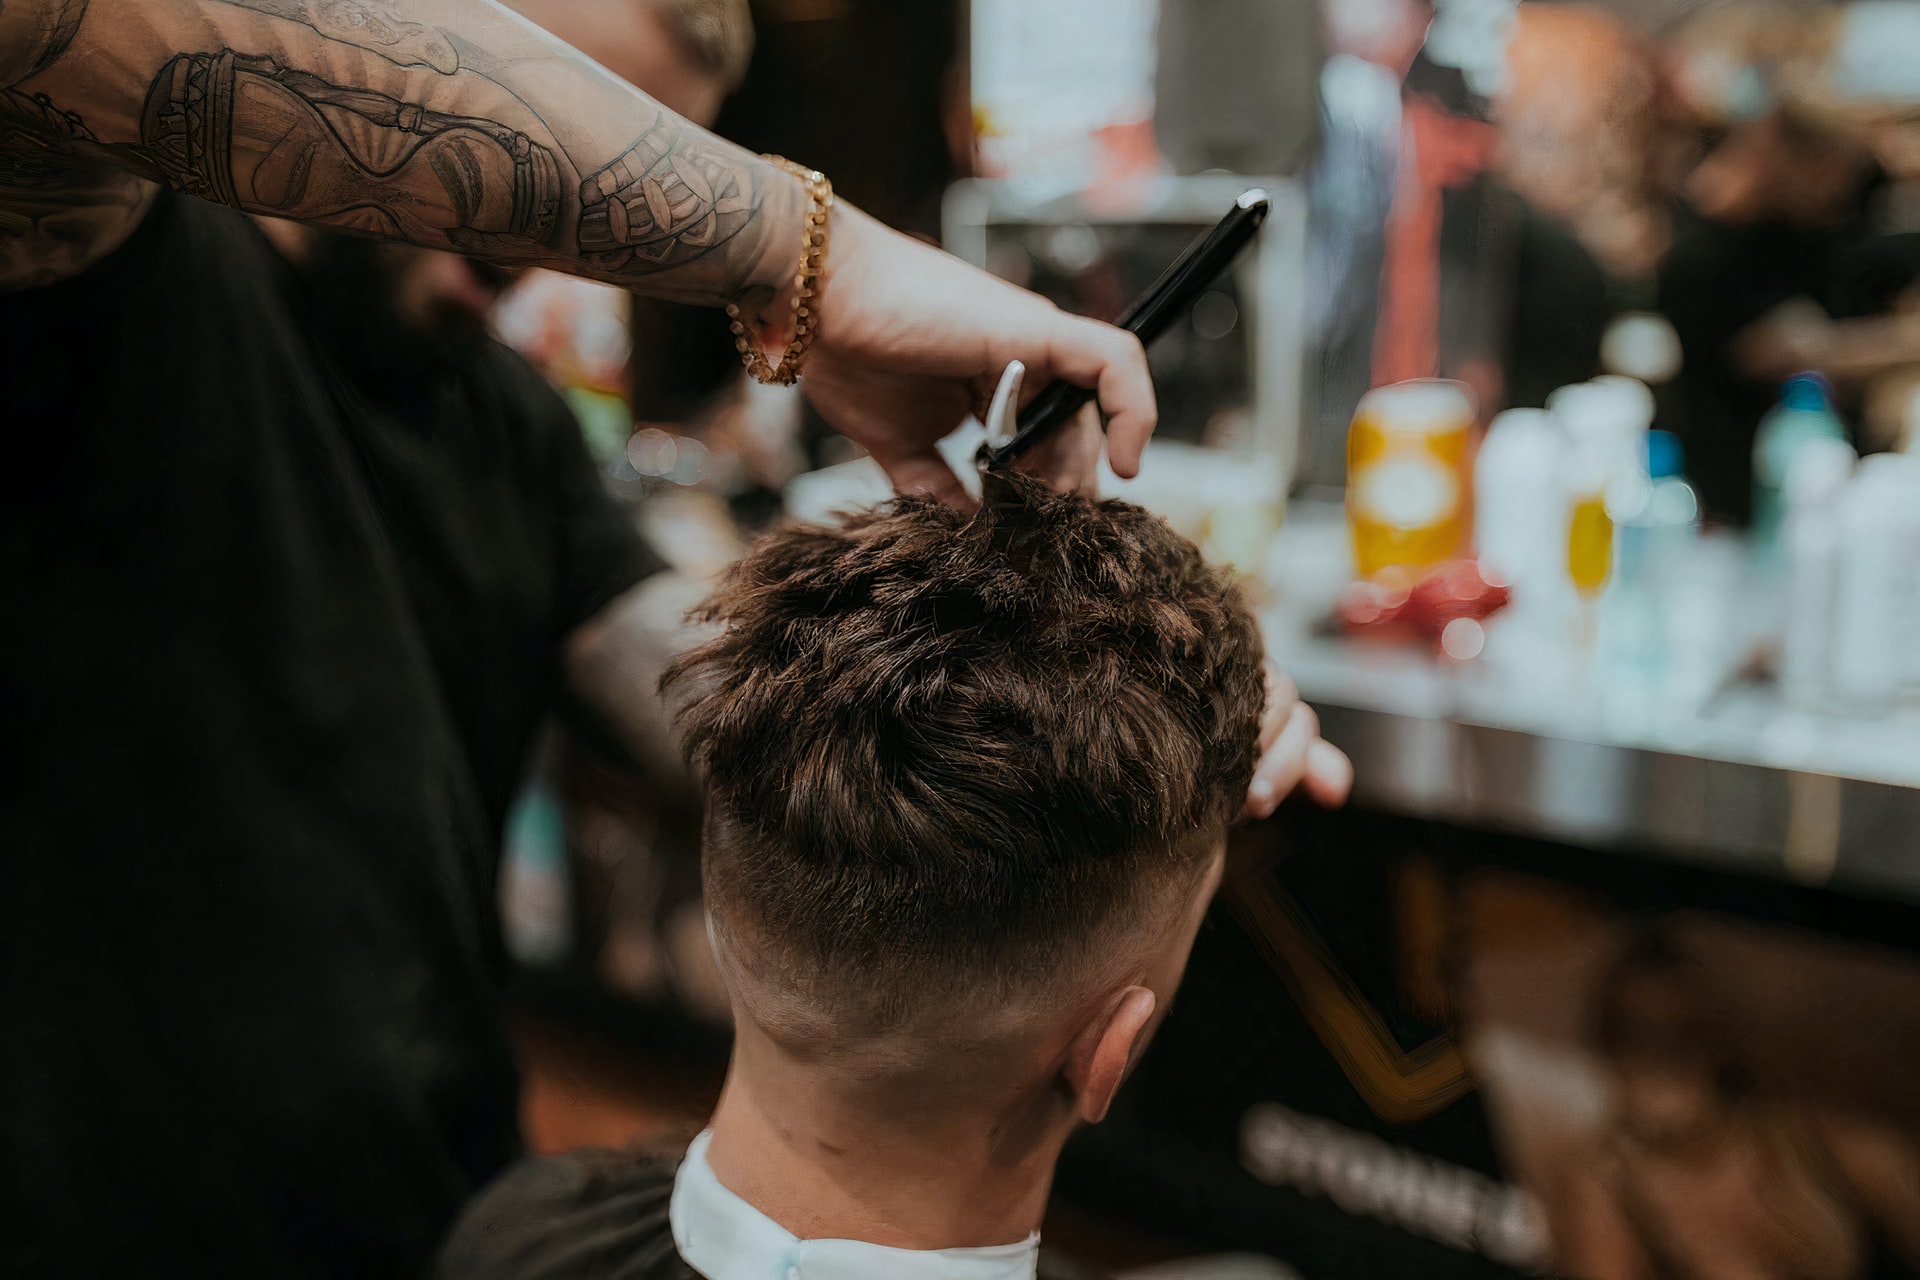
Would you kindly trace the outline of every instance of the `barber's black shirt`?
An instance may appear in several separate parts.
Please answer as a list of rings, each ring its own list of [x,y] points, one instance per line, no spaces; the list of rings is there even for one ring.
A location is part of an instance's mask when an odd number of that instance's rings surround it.
[[[430,553],[396,533],[405,518],[445,521],[450,548],[474,525],[459,486],[437,491],[440,513],[373,499],[360,428],[344,429],[338,394],[291,317],[271,250],[241,216],[166,194],[126,246],[82,277],[0,300],[0,751],[0,1274],[401,1275],[420,1272],[461,1203],[515,1153],[515,1078],[496,1011],[489,810],[431,643],[441,615],[409,598],[409,564]]]
[[[663,565],[637,535],[629,512],[609,496],[566,402],[517,353],[486,337],[429,337],[401,322],[377,298],[384,286],[373,245],[343,239],[329,242],[312,268],[287,283],[313,340],[323,376],[341,401],[344,431],[359,460],[459,737],[472,767],[491,832],[497,834],[525,769],[529,744],[560,691],[565,639],[584,620]]]

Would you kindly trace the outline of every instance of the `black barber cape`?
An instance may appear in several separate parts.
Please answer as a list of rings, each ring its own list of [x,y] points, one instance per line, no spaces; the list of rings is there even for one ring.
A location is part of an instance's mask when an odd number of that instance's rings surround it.
[[[292,318],[278,258],[241,215],[165,193],[128,244],[80,278],[0,298],[0,487],[0,1110],[0,1272],[8,1275],[383,1276],[420,1273],[461,1204],[515,1154],[515,1076],[494,1000],[498,965],[489,805],[454,708],[481,671],[436,666],[436,625],[408,592],[419,549],[404,542],[405,489],[369,473],[363,422],[343,423],[342,397]],[[434,489],[454,526],[488,520],[479,489],[449,482]],[[542,601],[542,628],[605,595],[555,585]],[[517,679],[552,656],[526,652],[497,679]]]
[[[450,1236],[438,1270],[441,1280],[701,1280],[675,1249],[668,1214],[678,1158],[655,1154],[593,1150],[520,1164],[473,1203]]]
[[[450,1235],[436,1280],[704,1280],[680,1257],[672,1237],[669,1208],[680,1156],[641,1151],[621,1152],[594,1149],[519,1164],[474,1202]],[[1101,1280],[1043,1249],[1037,1280]]]

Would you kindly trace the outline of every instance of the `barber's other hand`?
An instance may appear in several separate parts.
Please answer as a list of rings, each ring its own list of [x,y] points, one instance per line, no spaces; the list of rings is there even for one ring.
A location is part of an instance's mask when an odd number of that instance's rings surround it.
[[[1318,715],[1299,699],[1297,689],[1289,677],[1270,661],[1267,665],[1268,700],[1259,735],[1259,757],[1243,816],[1253,820],[1270,816],[1297,787],[1317,803],[1328,808],[1344,805],[1353,784],[1353,767],[1343,752],[1321,738]]]
[[[1137,473],[1142,450],[1156,423],[1156,401],[1139,340],[1121,330],[1063,312],[1045,300],[889,229],[850,205],[838,204],[833,215],[829,253],[815,301],[819,323],[801,383],[810,401],[833,426],[870,451],[900,491],[924,493],[955,503],[967,501],[959,482],[934,446],[988,398],[1006,365],[1016,358],[1026,364],[1029,395],[1058,378],[1095,390],[1108,423],[1106,438],[1109,463],[1124,478]],[[1098,456],[1083,430],[1070,430],[1022,464],[1061,487],[1085,487],[1095,478]]]

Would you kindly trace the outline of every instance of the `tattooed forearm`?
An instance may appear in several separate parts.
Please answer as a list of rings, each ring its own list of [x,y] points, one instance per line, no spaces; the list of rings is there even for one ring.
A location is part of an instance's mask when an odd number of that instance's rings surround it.
[[[5,150],[114,162],[133,174],[242,209],[511,262],[547,264],[668,297],[712,303],[779,288],[799,240],[804,194],[790,177],[682,120],[487,0],[0,0],[0,88],[41,112],[0,111]],[[0,283],[19,283],[36,249],[13,231],[27,211],[4,214],[26,183],[0,158]],[[98,183],[40,181],[34,199],[43,224],[49,201],[100,202]],[[134,178],[91,219],[137,218],[139,182]]]
[[[310,74],[228,49],[215,54],[180,54],[165,65],[151,87],[140,121],[139,150],[169,184],[189,194],[288,220],[328,223],[387,238],[425,242],[442,233],[463,247],[482,248],[493,237],[512,245],[545,246],[552,240],[560,214],[562,179],[553,150],[527,134],[478,118],[434,112],[376,91],[339,87]]]
[[[686,130],[663,122],[651,129],[614,162],[584,179],[580,189],[579,241],[582,251],[607,271],[666,269],[723,247],[749,225],[760,210],[748,177],[690,139]]]
[[[290,21],[307,25],[324,37],[379,54],[398,65],[426,67],[449,76],[459,69],[459,59],[452,43],[439,29],[398,16],[390,4],[367,0],[246,0],[246,7]]]

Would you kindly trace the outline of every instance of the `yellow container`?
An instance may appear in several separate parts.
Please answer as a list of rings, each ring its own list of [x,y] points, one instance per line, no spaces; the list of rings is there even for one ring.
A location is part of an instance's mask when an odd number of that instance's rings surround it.
[[[1469,534],[1471,445],[1476,405],[1471,390],[1459,382],[1419,379],[1369,391],[1356,410],[1349,433],[1347,508],[1358,573],[1366,578],[1386,568],[1424,569],[1461,555]]]
[[[1604,590],[1612,573],[1614,524],[1607,510],[1604,493],[1593,493],[1577,498],[1573,506],[1569,529],[1568,570],[1571,581],[1582,600],[1596,599]]]

